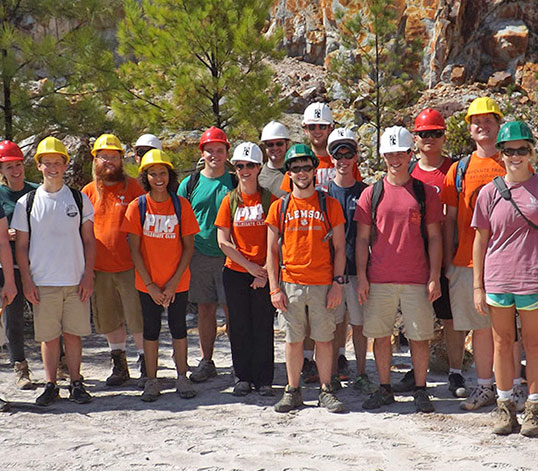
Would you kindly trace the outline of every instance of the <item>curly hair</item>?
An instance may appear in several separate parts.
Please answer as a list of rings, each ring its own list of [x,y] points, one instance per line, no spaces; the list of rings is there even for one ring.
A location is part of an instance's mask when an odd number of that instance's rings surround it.
[[[168,170],[169,177],[169,181],[167,187],[168,193],[176,193],[179,186],[178,177],[176,171],[170,167],[166,166]],[[139,182],[145,191],[149,192],[151,189],[148,179],[148,171],[149,167],[147,167],[139,174],[138,178]]]

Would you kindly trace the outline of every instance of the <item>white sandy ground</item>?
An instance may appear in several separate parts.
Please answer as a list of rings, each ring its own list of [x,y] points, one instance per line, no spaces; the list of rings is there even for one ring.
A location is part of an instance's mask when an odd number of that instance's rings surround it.
[[[460,411],[456,400],[448,393],[445,376],[429,374],[430,393],[435,396],[436,413],[416,414],[410,396],[399,396],[396,403],[377,412],[366,412],[360,407],[364,398],[347,388],[337,394],[349,408],[346,414],[331,414],[317,407],[317,388],[309,387],[304,390],[305,407],[289,414],[277,414],[272,406],[280,396],[285,383],[284,346],[282,336],[278,335],[275,342],[276,360],[275,381],[277,396],[265,399],[254,392],[244,399],[232,396],[231,358],[228,339],[219,335],[216,346],[215,359],[219,372],[218,377],[198,386],[199,395],[191,400],[181,400],[173,388],[174,373],[168,329],[163,325],[159,375],[167,388],[157,402],[148,404],[140,401],[135,379],[120,388],[107,388],[104,382],[109,373],[108,353],[104,339],[94,334],[84,341],[82,370],[86,384],[94,399],[89,405],[78,405],[69,401],[65,382],[61,391],[62,399],[45,409],[32,404],[40,391],[20,391],[15,388],[6,352],[0,353],[0,396],[13,402],[12,412],[0,414],[0,470],[133,470],[150,469],[169,470],[320,470],[399,470],[432,470],[439,471],[480,470],[525,471],[538,470],[538,439],[529,439],[516,434],[504,438],[490,434],[491,409],[474,413]],[[37,344],[29,339],[26,344],[33,377],[43,385],[44,376]],[[199,356],[196,334],[190,333],[190,365],[195,365]],[[394,359],[394,365],[409,364],[409,354],[397,354]],[[137,377],[132,346],[129,358],[132,374]],[[375,379],[375,362],[369,356],[368,370]],[[393,382],[402,377],[400,372],[393,374]]]

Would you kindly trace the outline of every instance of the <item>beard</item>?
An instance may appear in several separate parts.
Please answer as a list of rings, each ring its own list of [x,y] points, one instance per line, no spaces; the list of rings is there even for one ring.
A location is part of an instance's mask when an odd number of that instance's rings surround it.
[[[103,181],[111,183],[121,182],[125,180],[125,176],[122,165],[120,165],[117,167],[111,168],[105,165],[98,163],[100,164],[95,165],[94,171],[95,173],[95,177],[97,181]]]

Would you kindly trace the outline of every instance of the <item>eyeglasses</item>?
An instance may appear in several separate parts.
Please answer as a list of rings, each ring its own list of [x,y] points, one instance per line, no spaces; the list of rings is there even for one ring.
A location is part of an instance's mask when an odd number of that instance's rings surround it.
[[[354,158],[356,154],[357,153],[350,152],[347,152],[343,153],[337,153],[331,156],[337,161],[343,159],[350,160]]]
[[[97,154],[96,157],[99,160],[108,162],[117,161],[121,159],[121,156],[119,155],[101,155]]]
[[[324,130],[328,129],[329,125],[327,124],[308,124],[303,127],[307,128],[309,131],[313,131],[319,128],[320,130]]]
[[[267,148],[271,148],[275,146],[278,147],[282,147],[286,144],[285,143],[284,141],[277,141],[275,142],[265,142],[265,147]]]
[[[445,131],[443,130],[427,130],[425,131],[421,131],[417,132],[418,136],[422,139],[429,138],[440,138],[445,135]]]
[[[289,171],[292,173],[296,174],[302,172],[309,172],[313,170],[315,166],[311,165],[304,165],[302,166],[296,166],[290,167]]]
[[[245,164],[239,163],[234,165],[235,170],[239,170],[239,171],[246,167],[247,169],[251,169],[255,168],[257,164],[256,164],[252,162],[248,162]]]
[[[510,157],[511,156],[519,155],[520,156],[524,156],[528,155],[531,151],[528,146],[524,146],[516,149],[512,148],[502,148],[501,152],[505,155]]]

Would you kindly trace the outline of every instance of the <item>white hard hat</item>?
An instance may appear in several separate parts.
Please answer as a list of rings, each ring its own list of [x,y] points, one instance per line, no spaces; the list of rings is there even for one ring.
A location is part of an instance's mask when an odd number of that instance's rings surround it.
[[[340,147],[345,146],[356,151],[358,144],[356,138],[354,134],[350,129],[344,128],[335,128],[330,134],[328,138],[327,145],[327,149],[328,153],[332,155],[337,152]]]
[[[310,104],[305,110],[302,123],[303,125],[314,124],[324,124],[331,125],[334,123],[331,111],[327,104],[319,102]]]
[[[252,162],[258,164],[263,164],[263,154],[260,148],[257,144],[250,142],[244,142],[239,145],[235,148],[231,162],[243,161]]]
[[[289,140],[290,138],[288,130],[286,126],[276,121],[271,121],[263,128],[261,136],[261,142],[277,139],[282,139]]]
[[[155,135],[151,134],[143,134],[143,135],[139,137],[134,146],[135,147],[149,147],[157,149],[162,150],[162,146],[161,142]]]
[[[413,148],[414,142],[412,134],[405,128],[400,126],[395,126],[386,128],[380,139],[380,146],[379,150],[380,154],[384,154],[392,152],[407,151]]]

